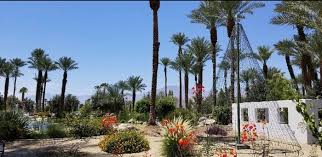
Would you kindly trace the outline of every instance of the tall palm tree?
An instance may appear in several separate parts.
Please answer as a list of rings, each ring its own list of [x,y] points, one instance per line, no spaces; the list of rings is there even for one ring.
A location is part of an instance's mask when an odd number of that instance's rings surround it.
[[[19,77],[23,75],[20,71],[20,69],[18,69],[26,65],[26,63],[19,58],[13,58],[15,59],[11,59],[10,62],[15,66],[15,70],[12,76],[14,77],[14,84],[13,97],[15,97],[16,89],[16,85],[17,77]]]
[[[190,53],[192,53],[199,68],[198,79],[198,85],[201,86],[203,85],[203,67],[205,66],[205,62],[209,60],[210,59],[210,55],[209,54],[211,51],[211,46],[210,42],[203,37],[192,38],[190,45],[187,45],[187,51]],[[202,97],[202,93],[197,93],[197,109],[199,113],[201,110]]]
[[[262,62],[263,64],[263,70],[264,78],[267,79],[268,72],[268,68],[267,63],[268,59],[270,58],[274,51],[269,48],[271,47],[265,46],[258,46],[258,54],[256,54],[256,59]]]
[[[251,68],[251,69],[246,70],[242,71],[240,77],[241,77],[241,81],[245,83],[245,88],[246,96],[248,99],[249,95],[250,85],[250,81],[254,79],[256,76],[255,70]]]
[[[181,65],[183,72],[184,70],[184,78],[185,94],[185,104],[186,108],[190,108],[187,106],[189,106],[188,102],[189,96],[189,71],[194,64],[194,57],[192,53],[188,53],[187,52],[183,53],[183,54],[179,56],[180,62],[180,67]]]
[[[190,72],[194,77],[195,85],[195,87],[197,87],[198,81],[198,76],[200,68],[199,68],[198,64],[194,63],[195,64],[191,67]]]
[[[215,107],[216,103],[216,63],[217,65],[216,60],[218,50],[216,49],[217,45],[217,27],[224,25],[224,22],[222,18],[221,19],[221,14],[219,6],[220,1],[203,1],[202,3],[201,1],[199,8],[192,11],[191,14],[187,17],[191,18],[191,22],[194,23],[199,23],[205,25],[208,30],[209,28],[210,34],[210,39],[212,46],[212,52],[211,52],[213,67],[213,101]]]
[[[137,91],[140,92],[143,90],[145,90],[146,86],[143,82],[143,78],[142,78],[139,76],[130,76],[127,81],[128,86],[129,88],[132,92],[132,111],[134,111],[135,104],[136,98],[136,93]],[[131,108],[130,109],[131,111]]]
[[[29,90],[25,87],[22,87],[19,91],[21,94],[21,101],[24,101],[25,97],[25,95],[28,91]]]
[[[151,94],[150,112],[149,117],[149,125],[156,125],[156,115],[155,106],[156,100],[157,80],[158,65],[159,57],[159,48],[160,44],[159,41],[158,22],[158,12],[160,5],[160,0],[149,0],[150,7],[153,12],[153,60],[152,75]]]
[[[182,48],[189,40],[189,38],[183,33],[176,33],[178,34],[174,34],[171,38],[171,42],[172,42],[176,45],[178,46],[178,56],[182,54]],[[177,71],[179,72],[179,105],[181,109],[182,106],[182,75],[181,70]]]
[[[60,103],[58,111],[58,112],[60,115],[62,110],[63,112],[64,107],[64,103],[66,87],[67,83],[67,72],[76,69],[78,69],[78,65],[72,58],[68,57],[62,57],[56,62],[55,63],[58,67],[59,68],[64,71],[63,76],[61,92]]]
[[[286,25],[291,26],[296,28],[298,33],[298,41],[302,42],[306,42],[307,40],[306,33],[305,35],[304,29],[308,27],[307,23],[303,21],[305,21],[305,12],[297,10],[294,10],[292,6],[295,5],[301,5],[302,2],[288,1],[283,1],[283,2],[276,4],[276,6],[274,10],[278,14],[270,20],[272,24],[281,25]],[[301,64],[301,68],[304,81],[304,84],[305,88],[311,88],[311,81],[313,80],[314,74],[314,70],[312,62],[312,58],[310,54],[306,52],[302,51]]]
[[[99,85],[101,90],[102,88],[103,90],[103,95],[105,95],[107,90],[109,86],[109,84],[107,83],[103,83]]]
[[[178,72],[181,71],[182,71],[182,69],[180,57],[182,55],[178,55],[180,56],[177,56],[174,60],[170,62],[170,68]],[[181,104],[180,102],[182,102],[182,97],[180,94],[180,90],[179,90],[179,108],[182,108],[182,103]],[[180,73],[179,74],[180,76]]]
[[[41,90],[43,74],[42,73],[44,69],[43,64],[43,60],[48,56],[43,49],[39,48],[35,49],[34,49],[31,54],[31,57],[27,58],[29,59],[28,63],[30,64],[29,68],[32,68],[38,70],[37,82],[36,91],[36,110],[39,111],[40,111],[41,97]]]
[[[322,33],[317,31],[315,32],[310,36],[308,44],[308,49],[310,53],[311,51],[311,55],[312,53],[318,61],[320,70],[320,88],[322,88]]]
[[[120,80],[117,84],[118,88],[121,90],[122,100],[124,105],[125,103],[125,101],[124,96],[125,96],[124,92],[125,90],[129,90],[129,87],[126,81]]]
[[[171,61],[169,58],[165,57],[164,58],[160,58],[162,59],[160,60],[162,65],[164,66],[164,70],[165,80],[165,96],[169,95],[167,93],[167,68],[169,65]]]
[[[224,60],[223,59],[219,65],[219,69],[223,70],[224,72],[224,85],[225,93],[228,99],[228,90],[227,83],[228,71],[230,68],[230,63],[228,61]]]
[[[45,57],[43,61],[43,65],[45,73],[44,74],[43,80],[42,83],[43,81],[42,100],[42,110],[44,113],[45,100],[46,90],[48,79],[48,72],[51,71],[58,69],[57,65],[48,57]]]
[[[285,57],[285,61],[291,78],[293,80],[294,86],[299,93],[299,90],[297,80],[295,76],[293,68],[291,62],[290,56],[294,55],[295,52],[294,47],[295,46],[293,42],[290,40],[285,39],[281,41],[280,41],[273,45],[278,52],[278,54],[283,55]]]
[[[4,106],[5,104],[4,108],[6,111],[7,103],[8,94],[9,86],[9,80],[13,73],[14,73],[15,69],[14,65],[11,62],[5,61],[1,68],[2,73],[1,71],[1,77],[2,75],[5,79],[4,97]]]
[[[228,38],[230,38],[232,34],[232,32],[236,23],[236,21],[238,22],[246,17],[246,14],[253,14],[253,10],[257,8],[264,7],[264,3],[260,2],[242,1],[222,1],[219,5],[220,9],[221,7],[222,18],[225,20],[227,29]],[[231,74],[230,78],[231,84],[231,101],[235,103],[235,85],[234,87],[235,81],[235,75],[236,67],[232,65],[234,65],[236,61],[237,56],[232,56],[231,63],[230,61],[231,67]]]

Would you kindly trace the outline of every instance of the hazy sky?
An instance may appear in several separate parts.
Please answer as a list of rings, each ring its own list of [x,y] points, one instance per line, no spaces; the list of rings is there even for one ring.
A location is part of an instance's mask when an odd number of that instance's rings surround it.
[[[145,91],[150,90],[152,67],[152,12],[149,7],[149,2],[138,2],[0,2],[0,56],[9,59],[17,57],[27,60],[32,50],[36,48],[42,48],[54,59],[64,56],[70,56],[79,63],[79,69],[69,72],[67,89],[67,93],[78,95],[92,95],[94,86],[103,82],[114,83],[122,79],[126,79],[131,75],[141,75],[148,87]],[[200,2],[161,2],[159,13],[160,58],[165,57],[175,58],[178,48],[170,42],[171,35],[178,32],[183,32],[189,37],[205,36],[209,40],[209,33],[203,25],[191,23],[187,16],[189,12],[197,7]],[[295,32],[292,27],[271,25],[269,21],[274,14],[273,10],[275,2],[266,2],[265,8],[256,9],[254,15],[248,15],[242,23],[252,47],[255,52],[258,45],[272,45],[279,40],[292,37]],[[26,67],[21,70],[25,75],[17,80],[18,89],[25,85],[29,90],[29,95],[34,95],[36,83],[32,78],[36,75],[36,70]],[[62,76],[62,71],[58,70],[48,74],[52,81],[48,85],[47,93],[54,94],[60,93]],[[209,61],[204,71],[204,83],[207,91],[211,89],[212,77],[211,61]],[[276,66],[287,72],[283,57],[274,54],[267,64],[271,66]],[[227,40],[227,29],[223,27],[218,30],[218,39],[222,49],[226,50]],[[169,69],[168,80],[168,85],[178,85],[178,74]],[[158,88],[162,88],[164,84],[163,67],[159,65],[158,82]],[[4,79],[0,78],[0,90],[3,94]],[[10,94],[14,85],[10,84]]]

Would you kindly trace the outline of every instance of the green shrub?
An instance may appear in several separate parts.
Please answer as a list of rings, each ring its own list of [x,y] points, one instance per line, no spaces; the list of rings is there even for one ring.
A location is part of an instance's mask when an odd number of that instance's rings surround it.
[[[92,107],[90,103],[86,102],[85,103],[80,109],[79,108],[80,114],[82,117],[86,117],[90,115],[89,113],[93,112],[92,111]]]
[[[156,110],[158,117],[161,119],[165,117],[169,114],[174,111],[176,107],[175,106],[176,102],[174,98],[172,97],[165,97],[161,98],[157,101]]]
[[[231,111],[232,113],[231,108],[230,106],[217,106],[214,110],[214,115],[213,115],[218,123],[224,125],[229,125],[227,124],[231,123],[231,118],[232,116]]]
[[[136,104],[136,112],[141,113],[148,113],[150,109],[150,101],[147,99],[143,99],[139,100]]]
[[[62,138],[67,136],[67,133],[66,132],[63,124],[50,124],[47,129],[47,132],[46,132],[49,137],[52,138]]]
[[[191,110],[179,108],[178,108],[173,111],[173,112],[168,115],[168,119],[173,119],[175,117],[181,117],[186,120],[189,120],[191,124],[197,124],[198,121],[200,116],[197,112]]]
[[[138,121],[147,121],[149,117],[148,113],[140,113],[134,112],[130,114],[130,117]]]
[[[70,117],[66,117],[66,123],[70,130],[69,131],[70,135],[76,138],[79,138],[88,137],[100,135],[105,133],[104,130],[103,126],[101,125],[102,119],[103,118],[97,117],[99,118],[93,117],[94,118],[86,117],[85,118],[78,116],[72,116]]]
[[[12,140],[24,137],[27,135],[28,131],[28,117],[26,117],[21,113],[19,112],[12,111],[8,112],[0,112],[0,139],[5,140]]]
[[[27,135],[26,136],[27,139],[41,139],[48,138],[47,134],[45,133],[47,132],[40,131],[42,132],[34,131],[29,131]]]
[[[132,131],[121,131],[123,132],[118,132],[110,135],[106,135],[103,139],[104,140],[100,141],[99,146],[102,150],[102,151],[115,154],[134,153],[136,153],[149,150],[150,149],[148,141],[144,138],[144,136],[136,132]]]

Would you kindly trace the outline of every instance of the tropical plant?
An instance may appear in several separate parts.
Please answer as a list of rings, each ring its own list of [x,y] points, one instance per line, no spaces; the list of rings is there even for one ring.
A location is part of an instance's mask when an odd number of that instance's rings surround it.
[[[127,81],[129,88],[132,92],[132,111],[134,111],[136,97],[136,93],[137,91],[140,92],[143,90],[145,90],[146,86],[143,82],[143,78],[142,78],[139,76],[130,76]],[[131,106],[130,109],[131,111]]]
[[[28,91],[29,90],[25,87],[22,87],[19,91],[21,94],[21,101],[24,101],[25,99],[25,95]]]
[[[37,79],[36,94],[35,98],[36,106],[36,110],[39,111],[40,111],[41,97],[41,91],[43,76],[43,71],[44,69],[43,64],[43,60],[48,56],[43,49],[39,48],[35,49],[34,49],[31,54],[31,57],[27,58],[29,59],[28,63],[30,64],[29,68],[32,68],[37,70],[38,72]]]
[[[217,27],[222,26],[224,25],[224,21],[221,17],[221,12],[219,6],[220,1],[204,1],[202,2],[201,2],[198,9],[193,10],[189,16],[189,19],[190,17],[192,23],[199,23],[205,25],[207,29],[209,29],[210,36],[212,47],[211,55],[212,59],[213,67],[213,91],[214,107],[216,104],[216,67],[216,59],[218,51],[219,46],[217,44]]]
[[[322,89],[322,40],[322,36],[321,32],[316,31],[309,37],[308,42],[308,49],[311,54],[313,54],[313,55],[318,62],[319,63],[320,75],[320,86]]]
[[[269,90],[267,94],[267,100],[275,101],[276,100],[287,100],[294,99],[298,96],[297,93],[292,86],[292,84],[285,78],[280,74],[279,75],[278,73],[273,75],[272,79],[268,80],[267,85]]]
[[[136,112],[141,113],[147,113],[149,112],[150,102],[148,99],[142,99],[138,101],[137,100],[136,107]]]
[[[158,99],[156,107],[156,110],[159,118],[161,119],[167,116],[172,112],[174,111],[176,107],[175,106],[176,103],[174,98],[172,97],[165,97]]]
[[[69,94],[68,94],[65,99],[65,105],[64,103],[65,109],[65,111],[69,112],[76,111],[77,111],[80,104],[80,102],[76,96]]]
[[[202,37],[192,38],[190,45],[187,45],[187,52],[193,54],[196,63],[199,68],[198,79],[198,85],[202,86],[203,82],[203,67],[205,66],[205,62],[209,60],[210,59],[210,55],[209,54],[211,51],[211,45],[209,42],[209,41]],[[197,111],[200,111],[201,109],[202,93],[198,93],[197,96]]]
[[[67,137],[67,133],[65,129],[64,125],[60,124],[49,124],[46,132],[47,136],[51,138],[62,138]]]
[[[125,95],[124,91],[127,90],[129,90],[129,87],[126,81],[120,80],[119,82],[118,80],[117,86],[121,91],[122,99],[124,106],[125,104],[125,98],[124,100]]]
[[[60,104],[58,108],[58,114],[61,114],[61,111],[64,110],[64,106],[65,94],[67,82],[67,76],[68,71],[75,70],[73,69],[78,69],[78,65],[77,64],[72,58],[68,57],[62,57],[55,63],[57,66],[57,67],[64,71],[62,83],[61,94],[60,99]],[[60,116],[62,115],[57,115]]]
[[[218,64],[219,69],[223,70],[224,72],[224,86],[225,92],[227,95],[227,99],[228,97],[228,88],[227,83],[228,71],[230,68],[230,63],[228,61],[224,60],[223,59],[219,65]]]
[[[178,56],[182,54],[182,48],[189,40],[189,38],[183,33],[176,33],[178,34],[174,34],[171,38],[171,42],[175,43],[174,44],[178,46],[178,53],[177,57]],[[179,72],[179,107],[182,108],[182,76],[181,69],[180,67],[177,71]]]
[[[255,69],[250,69],[242,71],[240,77],[241,77],[241,81],[245,83],[245,89],[247,99],[249,97],[250,83],[251,80],[255,79],[256,75],[256,71],[253,70]]]
[[[12,74],[14,73],[15,69],[14,65],[10,62],[7,62],[5,61],[2,66],[1,69],[1,73],[0,73],[5,79],[4,97],[3,101],[4,103],[4,108],[6,111],[7,103],[8,96],[9,84],[9,80]]]
[[[158,21],[158,12],[160,5],[160,0],[149,0],[150,7],[153,12],[153,53],[152,74],[151,93],[151,98],[149,122],[150,125],[156,125],[156,116],[155,105],[156,101],[157,83],[157,79],[159,55],[159,48],[160,44],[159,40]]]
[[[16,89],[16,85],[17,77],[19,77],[23,75],[20,71],[20,69],[18,69],[26,65],[26,63],[19,58],[13,58],[15,59],[11,59],[10,62],[14,65],[15,69],[12,75],[13,78],[14,76],[14,86],[13,95],[15,98]]]
[[[162,65],[164,66],[164,70],[165,80],[165,88],[164,86],[165,90],[165,96],[169,95],[168,94],[167,87],[167,68],[169,65],[171,61],[169,58],[165,57],[164,58],[160,58],[162,59],[160,60]]]
[[[3,111],[1,112],[0,113],[0,139],[5,140],[13,140],[24,137],[28,132],[28,118],[26,117],[21,113],[15,111],[5,112],[7,111]]]
[[[58,68],[56,64],[48,57],[45,57],[43,60],[43,64],[42,62],[44,69],[45,72],[44,75],[42,83],[43,81],[43,90],[41,94],[42,94],[42,110],[44,113],[45,107],[45,97],[46,93],[47,81],[49,81],[48,78],[48,72],[51,71],[56,70]]]
[[[262,62],[263,64],[263,70],[264,78],[266,79],[268,78],[267,74],[268,76],[268,69],[267,62],[269,58],[270,58],[274,51],[269,48],[271,47],[265,46],[258,46],[258,54],[256,54],[256,59]]]

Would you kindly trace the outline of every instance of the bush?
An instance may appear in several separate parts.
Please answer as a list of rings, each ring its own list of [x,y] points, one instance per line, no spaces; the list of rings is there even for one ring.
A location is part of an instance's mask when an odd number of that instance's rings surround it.
[[[163,97],[165,98],[161,98],[157,101],[156,110],[158,117],[161,119],[165,117],[169,114],[174,111],[176,107],[175,106],[176,102],[174,98],[172,97]]]
[[[136,112],[141,113],[148,113],[150,109],[150,101],[147,99],[143,99],[139,100],[136,104]]]
[[[144,136],[136,132],[132,131],[121,131],[123,132],[118,132],[110,135],[106,135],[103,139],[104,140],[100,141],[99,146],[102,150],[102,151],[115,154],[134,153],[136,153],[149,150],[150,149],[148,141],[144,138]]]
[[[42,132],[34,131],[29,131],[27,135],[26,134],[26,138],[31,139],[41,139],[48,138],[47,134],[45,133],[47,132],[40,131]]]
[[[80,111],[80,116],[85,117],[89,116],[91,114],[88,114],[92,112],[92,107],[90,103],[86,102],[85,103],[82,107],[81,107],[79,111]]]
[[[163,126],[163,130],[162,151],[162,155],[165,156],[169,157],[190,156],[194,156],[193,152],[192,152],[194,145],[196,141],[196,137],[192,130],[192,126],[191,126],[189,121],[185,120],[183,120],[180,116],[179,118],[175,118],[171,121],[167,120],[163,120],[162,124]]]
[[[65,130],[64,125],[60,124],[50,124],[47,129],[47,132],[46,132],[48,136],[48,137],[53,138],[62,138],[67,136],[67,134]]]
[[[200,116],[199,114],[191,110],[179,108],[175,109],[172,113],[170,113],[168,117],[169,119],[173,119],[175,117],[181,117],[186,120],[188,120],[192,123],[190,124],[197,124],[198,121]]]
[[[219,124],[226,125],[227,125],[232,122],[231,121],[232,114],[231,107],[229,106],[217,106],[214,110],[214,116],[216,120]]]
[[[99,135],[104,134],[104,129],[101,123],[102,122],[102,118],[98,117],[99,118],[92,118],[88,117],[84,118],[77,116],[68,116],[70,117],[66,117],[66,123],[69,128],[70,126],[70,133],[73,137],[78,138],[88,137],[95,136]]]
[[[5,140],[12,140],[24,137],[27,135],[28,131],[28,118],[26,117],[21,113],[13,111],[9,111],[11,112],[0,112],[0,139]]]

